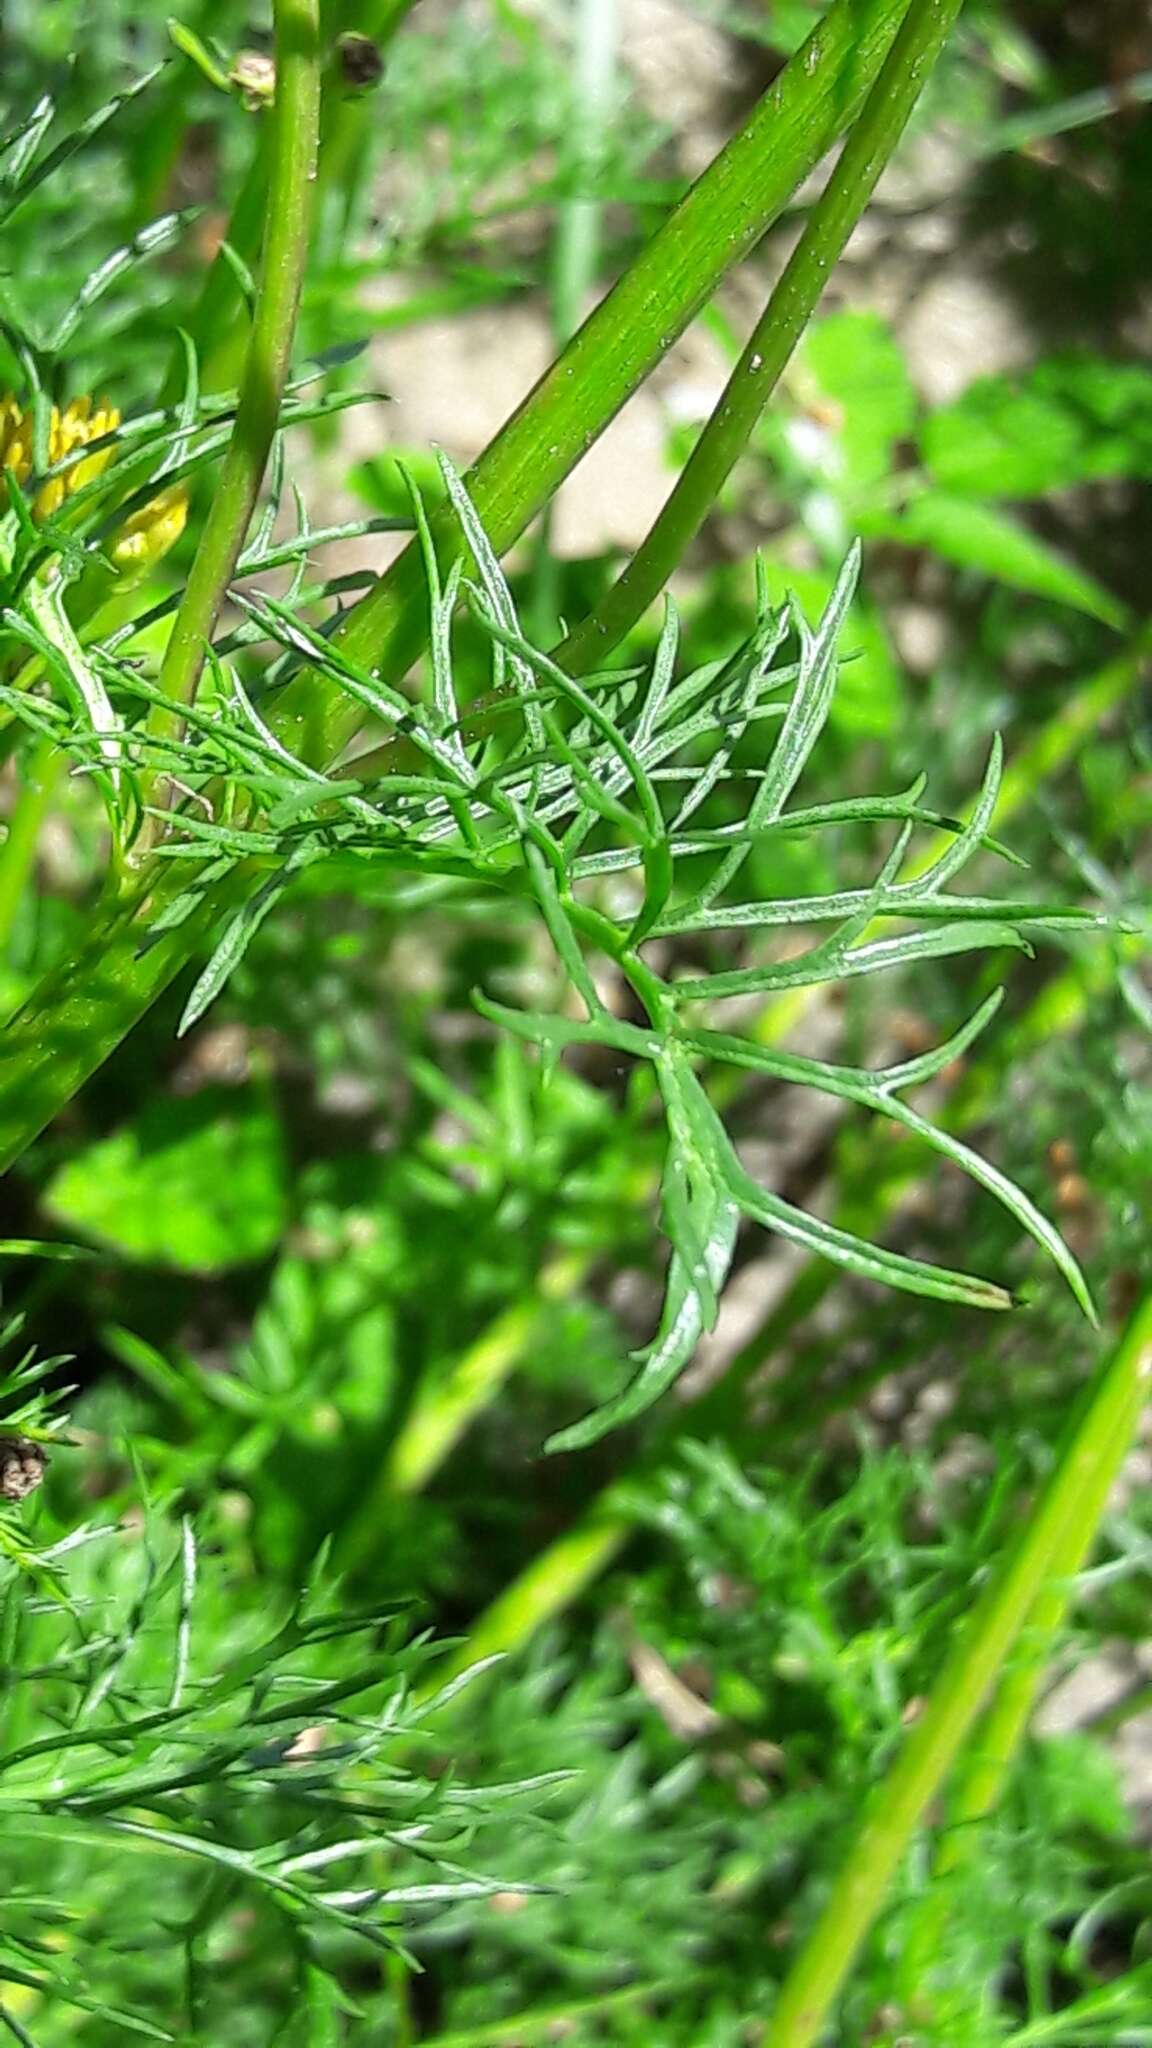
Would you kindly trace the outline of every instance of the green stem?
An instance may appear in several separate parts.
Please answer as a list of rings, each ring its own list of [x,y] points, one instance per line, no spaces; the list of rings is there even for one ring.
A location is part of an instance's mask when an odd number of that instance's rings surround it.
[[[1113,1440],[1102,1448],[1097,1464],[1078,1498],[1076,1515],[1068,1519],[1051,1562],[1051,1575],[1033,1604],[1014,1657],[959,1768],[935,1862],[933,1885],[925,1896],[904,1943],[901,1968],[907,2009],[938,2022],[954,2013],[934,1992],[930,1979],[943,1955],[953,1888],[948,1881],[970,1866],[982,1847],[981,1826],[998,1808],[1032,1717],[1036,1700],[1076,1591],[1076,1579],[1086,1562],[1116,1474],[1131,1447],[1139,1412],[1138,1400],[1135,1409],[1118,1412]],[[1120,1348],[1152,1344],[1152,1295],[1134,1314]],[[975,1986],[955,1986],[961,2012],[969,2015]]]
[[[816,33],[776,83],[767,108],[761,107],[695,189],[703,198],[685,218],[692,194],[635,267],[650,282],[654,250],[660,248],[669,276],[654,298],[645,342],[642,287],[625,279],[598,314],[620,301],[620,314],[598,328],[606,351],[606,376],[619,370],[611,352],[618,339],[630,359],[625,381],[645,362],[645,349],[659,350],[663,313],[684,323],[694,308],[693,257],[713,263],[721,244],[739,256],[851,113],[886,54],[900,9],[889,0],[838,0]],[[11,1163],[123,1037],[201,943],[207,920],[201,917],[146,952],[141,945],[142,927],[126,931],[116,908],[77,960],[48,977],[8,1028],[5,1086],[0,1097],[0,1170]],[[1072,700],[1055,733],[1062,750],[1128,689],[1144,651],[1143,638]],[[513,429],[522,457],[530,421],[537,437],[547,434],[548,401],[557,378],[562,394],[575,361],[588,371],[588,324],[571,349],[492,447],[494,461]],[[315,740],[321,756],[325,735],[339,739],[330,705],[322,702],[313,725],[310,683],[303,679],[289,691],[287,727]],[[366,623],[396,620],[397,586],[377,586],[373,614],[355,613],[349,623],[363,639],[369,660],[378,649]],[[605,423],[620,386],[612,383],[607,413],[597,397],[585,436],[577,432],[570,409],[565,412],[566,455],[570,465]],[[413,603],[422,614],[425,599],[417,570],[412,586]],[[780,116],[778,134],[771,133],[771,118]]]
[[[468,490],[497,554],[511,546],[710,297],[721,277],[747,254],[782,210],[795,189],[853,120],[890,48],[908,0],[837,0],[737,133],[582,327],[468,473]],[[394,679],[404,674],[422,642],[426,597],[420,549],[413,543],[349,614],[337,638],[344,651]],[[359,712],[321,678],[306,672],[285,690],[278,711],[277,732],[294,751],[318,762],[332,760],[360,724]],[[434,537],[447,549],[458,550],[459,534],[449,513],[433,521]]]
[[[236,415],[222,470],[161,664],[158,684],[173,707],[189,705],[195,695],[210,638],[254,509],[276,431],[293,342],[308,248],[320,105],[318,0],[277,0],[274,8],[276,89],[271,121],[271,157],[262,270]],[[154,737],[169,738],[180,730],[176,709],[155,711],[148,723]]]
[[[572,82],[571,128],[568,140],[568,173],[575,187],[561,205],[553,252],[552,304],[554,333],[562,345],[578,330],[585,299],[594,282],[599,266],[603,204],[593,189],[599,177],[613,95],[616,55],[616,0],[575,0],[575,57]]]
[[[669,1993],[692,1989],[692,1978],[641,1983],[558,2006],[533,2010],[502,2020],[426,2038],[426,2048],[506,2048],[507,2043],[564,2039],[582,2020],[598,2021],[633,2005],[657,2001]]]
[[[235,317],[242,303],[236,273],[222,251],[218,250],[207,271],[196,306],[187,328],[201,364],[201,382],[205,393],[215,393],[230,386],[229,368],[242,326]],[[258,259],[267,206],[271,139],[268,121],[263,112],[251,115],[257,129],[251,161],[231,208],[224,239],[230,249],[251,269]],[[163,403],[172,404],[179,398],[184,354],[177,351],[163,393]]]
[[[1111,117],[1152,101],[1152,70],[1147,69],[1123,78],[1122,83],[1086,91],[1049,106],[1033,106],[994,125],[975,147],[978,157],[990,157],[1006,151],[1028,151],[1037,143]]]
[[[209,267],[187,329],[201,363],[201,382],[204,392],[215,393],[227,387],[238,341],[236,313],[239,295],[235,272],[223,253],[218,252]],[[251,162],[232,206],[224,239],[227,245],[250,269],[257,263],[265,217],[271,148],[270,125],[263,112],[250,116],[255,126],[255,142]],[[370,102],[366,98],[353,100],[336,88],[322,96],[316,177],[317,203],[348,175],[345,158],[334,144],[344,122],[351,122],[359,134],[368,120]],[[340,31],[353,26],[372,39],[382,55],[414,5],[414,0],[379,0],[375,11],[362,22],[343,19],[350,9],[335,9],[322,23],[323,45],[329,51]],[[183,357],[178,353],[164,388],[163,403],[172,405],[179,396]]]
[[[1055,1468],[1027,1524],[982,1597],[943,1668],[926,1709],[894,1767],[869,1800],[863,1824],[816,1925],[785,1982],[769,2026],[764,2048],[809,2048],[821,2038],[837,1996],[927,1808],[937,1796],[1021,1632],[1067,1556],[1092,1542],[1105,1502],[1147,1398],[1152,1369],[1152,1300],[1145,1300],[1101,1368],[1064,1443]]]
[[[905,128],[927,76],[945,44],[963,0],[914,0],[859,118],[719,402],[654,525],[626,569],[595,610],[563,643],[554,657],[574,675],[593,669],[616,647],[665,586],[712,509],[819,302],[833,270]]]

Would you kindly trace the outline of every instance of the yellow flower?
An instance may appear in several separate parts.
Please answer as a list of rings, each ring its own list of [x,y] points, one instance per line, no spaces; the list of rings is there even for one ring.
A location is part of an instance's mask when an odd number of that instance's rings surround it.
[[[119,410],[105,404],[95,405],[89,396],[71,401],[62,411],[54,405],[51,410],[48,440],[48,464],[53,465],[112,432],[121,423]],[[11,472],[20,485],[26,482],[33,468],[33,415],[9,394],[0,401],[0,468]],[[112,447],[77,461],[41,486],[32,501],[33,517],[47,518],[58,510],[65,498],[102,473],[112,458]]]
[[[177,484],[158,493],[157,497],[129,517],[113,540],[110,550],[111,559],[120,572],[138,575],[167,553],[183,532],[187,514],[187,492]],[[48,440],[48,465],[53,465],[113,432],[122,419],[119,409],[85,396],[73,400],[62,410],[52,406]],[[33,414],[9,394],[0,399],[0,472],[9,472],[23,486],[33,469]],[[114,457],[114,446],[79,459],[40,486],[32,501],[33,516],[42,519],[54,514],[69,496],[100,475]]]

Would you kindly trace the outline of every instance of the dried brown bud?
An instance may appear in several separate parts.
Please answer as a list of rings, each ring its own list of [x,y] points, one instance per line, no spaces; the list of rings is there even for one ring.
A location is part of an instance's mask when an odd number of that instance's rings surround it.
[[[384,68],[383,59],[377,44],[368,37],[357,33],[349,32],[339,36],[336,45],[336,61],[340,80],[348,91],[357,93],[372,90],[380,83]]]
[[[0,1498],[11,1503],[22,1501],[43,1482],[47,1461],[46,1454],[42,1446],[24,1437],[0,1437]]]
[[[245,50],[238,52],[229,75],[230,81],[240,92],[246,106],[251,112],[272,102],[275,92],[275,66],[272,57],[257,51]]]

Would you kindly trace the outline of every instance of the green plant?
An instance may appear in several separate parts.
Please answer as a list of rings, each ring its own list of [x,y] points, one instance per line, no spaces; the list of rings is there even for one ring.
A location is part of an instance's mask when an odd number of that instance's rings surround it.
[[[667,183],[637,185],[649,131],[629,136],[599,104],[607,30],[594,7],[578,24],[584,97],[572,113],[541,24],[505,10],[501,55],[477,32],[478,134],[450,93],[449,175],[395,243],[409,255],[470,252],[494,180],[497,212],[523,203],[501,186],[492,110],[529,81],[528,199],[560,199],[555,326],[564,347],[536,389],[464,480],[448,461],[366,478],[381,516],[311,530],[301,492],[289,517],[284,430],[328,431],[354,400],[347,343],[371,184],[366,102],[349,97],[339,37],[370,31],[385,55],[408,10],[278,5],[276,87],[244,106],[228,7],[190,17],[160,78],[80,119],[58,150],[44,104],[9,133],[5,199],[26,276],[32,236],[76,208],[109,239],[95,267],[71,247],[35,313],[27,294],[5,297],[4,745],[28,766],[0,863],[12,1024],[0,1130],[35,1223],[96,1249],[76,1271],[53,1265],[26,1284],[33,1314],[79,1310],[105,1361],[86,1404],[97,1492],[123,1507],[143,1475],[202,1529],[246,1593],[234,1618],[209,1572],[192,1604],[196,1543],[150,1518],[93,1639],[84,1561],[57,1583],[57,1557],[15,1530],[9,1560],[13,1715],[52,1723],[5,1753],[25,1770],[28,1824],[60,1860],[45,1891],[87,1892],[93,1813],[151,1856],[169,1853],[187,1987],[178,2012],[163,1980],[163,1947],[133,1960],[133,1909],[98,1901],[108,1961],[99,2028],[155,2024],[235,2039],[438,2038],[401,1965],[353,1960],[367,1918],[386,1943],[473,1953],[445,2040],[493,2040],[503,2024],[483,2002],[484,1957],[518,1947],[507,2026],[735,2042],[777,2000],[776,1963],[756,1954],[757,1892],[773,1868],[732,1728],[776,1693],[725,1664],[715,1778],[749,1794],[747,1817],[697,1804],[712,1761],[670,1759],[649,1783],[650,1750],[598,1776],[598,1729],[627,1740],[623,1670],[573,1686],[568,1738],[591,1791],[526,1768],[541,1699],[558,1697],[543,1647],[442,1719],[529,1800],[531,1818],[411,1762],[442,1714],[435,1671],[413,1706],[401,1684],[428,1660],[524,1643],[640,1527],[674,1527],[707,1546],[712,1513],[743,1523],[738,1552],[766,1501],[722,1451],[668,1452],[684,1435],[672,1391],[716,1320],[746,1222],[818,1255],[707,1399],[692,1426],[738,1441],[742,1389],[766,1350],[789,1344],[779,1446],[815,1439],[876,1377],[886,1348],[906,1362],[966,1307],[1010,1308],[1023,1280],[1072,1362],[1088,1342],[1019,1257],[1038,1242],[1081,1309],[1094,1313],[1025,1150],[1011,1176],[959,1132],[997,1101],[1021,1049],[1116,986],[1143,1017],[1134,892],[1069,848],[1062,888],[948,887],[1007,849],[990,836],[1006,811],[1036,848],[1021,813],[1132,686],[1144,648],[1127,605],[1005,503],[1140,474],[1148,408],[1144,373],[1077,355],[920,417],[910,383],[882,329],[857,313],[810,328],[777,414],[759,420],[958,10],[945,0],[837,0],[726,149],[635,255],[636,220],[610,243],[632,256],[582,328],[608,199],[663,204]],[[813,2038],[947,1768],[960,1758],[959,1811],[989,1827],[1044,1659],[1063,1625],[1066,1579],[1080,1565],[1138,1403],[1132,1338],[1116,1351],[1117,1427],[1087,1422],[1092,1495],[1070,1505],[1067,1464],[946,1669],[841,1886],[853,1913],[821,1923],[770,2021],[781,2040]],[[732,265],[846,134],[822,196],[654,533],[608,593],[591,581],[558,649],[542,642],[570,593],[543,535],[524,592],[499,561]],[[837,1827],[899,1741],[900,1673],[930,1687],[959,1591],[1003,1547],[996,1515],[957,1530],[938,1584],[932,1558],[888,1633],[859,1625],[885,1594],[836,1545],[874,1541],[898,1583],[915,1511],[890,1462],[825,1505],[782,1465],[784,1575],[754,1577],[809,1622],[840,1612],[838,1649],[823,1664],[843,1746],[820,1786],[791,1782],[782,1830],[825,1883],[820,1826]],[[943,761],[941,810],[911,776],[925,732],[902,733],[876,597],[859,595],[853,534],[993,580],[1060,610],[1060,658],[1087,666],[1118,627],[1127,646],[1044,725],[1003,779],[997,740],[964,818],[952,816],[975,745]],[[757,565],[754,598],[726,602],[719,579],[605,663],[723,501],[736,506],[770,454],[780,498],[815,545],[778,599],[782,565]],[[152,262],[184,247],[181,215],[152,218],[185,121],[210,108],[233,201],[225,241],[202,279],[184,263],[170,286],[185,339],[173,358]],[[750,1169],[759,1107],[813,1095],[843,1117],[832,1218]],[[470,1619],[497,1595],[462,1649],[328,1609],[315,1631],[295,1595],[330,1540],[356,1580],[445,1600]],[[282,1650],[307,1665],[289,1749],[334,1702],[364,1700],[303,1819],[251,1732],[274,1699]],[[582,1519],[520,1582],[523,1472],[541,1438],[581,1452],[626,1426],[639,1462],[597,1497],[612,1446],[549,1468]],[[327,1158],[285,1109],[286,1045],[296,1072],[346,1080],[350,1048],[367,1043],[371,1136]],[[949,963],[1033,946],[1073,960],[1032,1011],[976,1044],[1002,998],[988,983],[958,1034]],[[811,1405],[823,1344],[805,1331],[833,1267],[866,1290],[876,1279],[910,1296],[901,1334],[883,1335],[869,1293],[838,1293],[868,1341],[859,1370]],[[958,1273],[945,1222],[910,1242],[896,1200],[937,1155],[998,1198],[1004,1227],[963,1209]],[[627,1252],[645,1260],[656,1187],[670,1253],[625,1332],[578,1294]],[[597,1925],[622,1871],[668,1934],[669,1976],[623,1984],[642,1958],[630,1935],[606,1963]],[[864,1047],[877,969],[903,968],[937,1028],[874,1064]],[[1091,1856],[1046,1837],[1040,1941],[1047,1958],[1062,1910],[1088,1910]],[[315,1878],[368,1807],[405,1802],[412,1830],[355,1839],[373,1880],[354,1896]],[[71,820],[83,878],[71,902],[31,888],[38,828],[53,805]],[[29,2022],[62,2034],[84,1951],[28,1960]],[[1081,1965],[1068,2007],[1088,2023],[1140,2015],[1139,1968],[1114,1985]],[[322,543],[412,529],[380,579],[313,565]],[[446,103],[414,54],[384,77],[412,137]],[[923,2001],[923,2025],[984,2025],[970,1994],[975,1947]],[[243,1076],[204,1084],[191,1072],[218,1016],[246,1020]],[[1025,1627],[1036,1632],[1024,1676],[1009,1672],[988,1724],[1002,1771],[959,1756]],[[437,995],[364,958],[435,930]],[[784,1049],[782,1033],[844,1001],[844,1051]],[[398,317],[523,280],[466,263],[441,294],[415,295]],[[862,2039],[893,1988],[868,1956],[844,2022]],[[508,1911],[484,1871],[559,1883],[563,1903]],[[80,163],[123,138],[123,190],[94,208]],[[790,431],[806,405],[837,409],[837,461]],[[72,1678],[77,1627],[99,1666],[100,1745],[90,1769],[89,1677]],[[171,1023],[192,1045],[183,1100],[157,1077]],[[941,1114],[904,1099],[966,1061],[971,1079]],[[1107,741],[1085,748],[1121,862]],[[99,1069],[156,1004],[116,1073],[132,1078],[110,1113]],[[237,1987],[234,2013],[214,2002],[206,1973],[223,1952]],[[233,1911],[239,1887],[269,1899],[255,1942]],[[1055,2038],[1034,1981],[1019,2039]],[[287,1615],[280,1633],[255,1626],[270,1583]],[[692,1472],[688,1494],[651,1509],[670,1470]],[[725,1944],[740,1955],[743,2009],[723,1981]],[[1123,1864],[1122,1824],[1108,1820],[1100,1863]],[[406,1882],[405,1858],[436,1859],[431,1887]],[[908,1935],[928,1947],[943,1888]],[[733,1915],[696,1920],[694,1886]],[[448,1868],[466,1826],[480,1862]]]
[[[257,2031],[278,2025],[287,2003],[299,2001],[312,2029],[335,2024],[346,2003],[340,1979],[359,1970],[387,1977],[389,1956],[402,1957],[405,1925],[431,1925],[456,1900],[504,1894],[517,1880],[472,1868],[468,1845],[515,1799],[539,1803],[547,1782],[468,1786],[443,1779],[429,1740],[435,1701],[412,1705],[411,1682],[431,1654],[404,1616],[357,1613],[318,1568],[306,1596],[280,1615],[237,1608],[216,1560],[202,1567],[195,1533],[148,1508],[139,1523],[76,1531],[33,1556],[4,1541],[10,1564],[2,1595],[6,1910],[1,1955],[5,2025],[21,2039],[20,2013],[34,2011],[38,2037],[105,2041],[127,2033],[162,2040],[222,2025]],[[138,1907],[142,1883],[149,1887],[146,1923]]]
[[[1010,1294],[986,1282],[906,1259],[804,1216],[748,1176],[693,1071],[702,1058],[825,1090],[891,1117],[974,1174],[1057,1261],[1086,1312],[1093,1313],[1082,1277],[1056,1232],[1012,1183],[906,1105],[902,1092],[933,1078],[990,1020],[994,998],[941,1050],[877,1076],[770,1051],[690,1022],[695,1003],[801,988],[990,945],[1026,945],[1021,928],[1094,921],[1076,908],[953,895],[944,886],[988,833],[1001,774],[996,751],[971,821],[917,882],[900,879],[914,826],[942,822],[920,805],[921,784],[900,795],[797,809],[788,802],[827,718],[837,670],[837,641],[857,572],[850,560],[818,630],[765,606],[753,636],[718,676],[714,667],[673,682],[678,644],[674,613],[649,676],[589,693],[523,639],[507,585],[461,484],[446,467],[446,483],[481,575],[474,609],[493,646],[492,698],[514,690],[520,733],[466,745],[454,689],[450,624],[461,576],[455,565],[443,594],[430,536],[425,554],[433,605],[433,700],[426,712],[350,663],[288,609],[263,598],[240,600],[263,634],[304,656],[364,706],[400,726],[422,772],[349,782],[311,772],[279,746],[238,683],[217,661],[215,705],[199,714],[196,738],[161,749],[145,726],[140,750],[127,733],[116,754],[120,777],[135,786],[152,759],[185,790],[213,789],[225,774],[242,818],[260,801],[266,825],[185,816],[156,851],[179,874],[191,864],[192,883],[168,888],[161,931],[199,917],[207,889],[237,871],[268,875],[226,928],[186,1003],[181,1029],[195,1024],[234,969],[258,924],[296,874],[335,853],[505,891],[540,917],[585,1017],[519,1013],[481,998],[481,1014],[527,1037],[552,1059],[566,1046],[597,1045],[652,1062],[670,1133],[661,1202],[674,1255],[660,1330],[631,1389],[591,1425],[558,1439],[567,1448],[636,1415],[670,1385],[713,1320],[742,1214],[867,1277],[979,1307],[1008,1308]],[[893,848],[871,885],[773,904],[726,900],[755,843],[769,836],[890,820],[899,826]],[[797,958],[666,982],[643,959],[644,939],[825,922],[832,935]],[[707,798],[730,779],[731,746],[749,725],[778,719],[780,729],[764,775],[753,780],[744,813],[710,825]],[[612,1016],[591,975],[592,949],[612,964],[646,1019],[641,1027]],[[639,886],[625,913],[606,911],[586,883],[636,873]],[[133,689],[129,674],[99,666],[100,688]],[[886,919],[920,928],[866,939],[868,929]],[[107,736],[93,730],[83,756],[97,769]],[[796,664],[773,666],[790,632],[799,640]],[[167,703],[161,687],[147,687],[145,701]]]

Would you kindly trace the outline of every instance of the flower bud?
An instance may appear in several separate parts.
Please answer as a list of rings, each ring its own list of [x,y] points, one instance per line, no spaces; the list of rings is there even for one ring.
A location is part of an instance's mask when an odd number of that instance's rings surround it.
[[[130,516],[118,532],[109,550],[111,560],[119,571],[138,575],[152,566],[166,554],[179,538],[186,524],[188,503],[187,493],[183,486],[177,485],[163,490],[153,499]]]

